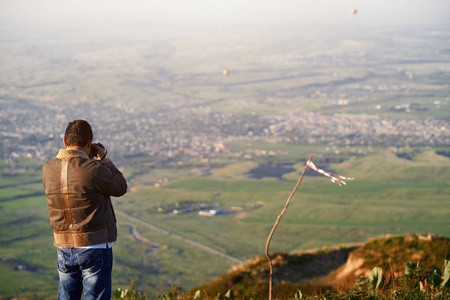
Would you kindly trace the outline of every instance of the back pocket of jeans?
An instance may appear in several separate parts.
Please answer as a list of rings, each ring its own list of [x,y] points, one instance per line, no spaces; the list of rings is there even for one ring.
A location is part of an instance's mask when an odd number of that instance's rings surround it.
[[[82,269],[88,269],[98,267],[102,267],[103,265],[103,250],[101,249],[94,249],[78,254],[77,255],[78,261],[81,268]]]
[[[57,266],[59,271],[63,273],[66,273],[67,271],[67,269],[65,265],[65,261],[64,254],[62,250],[58,249],[57,252]]]

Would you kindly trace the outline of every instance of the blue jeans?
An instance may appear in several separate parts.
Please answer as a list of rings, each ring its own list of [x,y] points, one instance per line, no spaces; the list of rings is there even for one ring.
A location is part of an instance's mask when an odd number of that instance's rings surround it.
[[[57,266],[59,274],[59,281],[58,300],[66,300],[81,299],[82,292],[84,287],[84,300],[103,299],[111,300],[111,276],[113,261],[112,248],[100,249],[66,248],[57,248]]]

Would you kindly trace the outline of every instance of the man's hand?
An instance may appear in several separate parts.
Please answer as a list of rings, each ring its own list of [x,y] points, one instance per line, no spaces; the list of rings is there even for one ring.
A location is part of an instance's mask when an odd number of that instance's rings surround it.
[[[105,158],[107,153],[107,151],[104,146],[100,143],[91,144],[91,149],[91,153],[96,153],[96,157],[101,160]]]

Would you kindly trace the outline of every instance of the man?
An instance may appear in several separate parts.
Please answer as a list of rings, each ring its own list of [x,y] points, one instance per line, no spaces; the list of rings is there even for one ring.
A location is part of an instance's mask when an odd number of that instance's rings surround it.
[[[112,248],[117,236],[116,220],[110,196],[118,197],[124,195],[127,189],[127,183],[121,172],[115,166],[110,159],[106,157],[107,152],[101,144],[93,144],[93,134],[90,124],[83,120],[76,120],[69,123],[65,131],[64,142],[65,149],[61,149],[55,159],[46,162],[43,168],[43,183],[47,199],[50,222],[54,232],[54,244],[57,248],[57,267],[59,274],[59,282],[58,299],[80,299],[84,287],[84,299],[111,299]]]

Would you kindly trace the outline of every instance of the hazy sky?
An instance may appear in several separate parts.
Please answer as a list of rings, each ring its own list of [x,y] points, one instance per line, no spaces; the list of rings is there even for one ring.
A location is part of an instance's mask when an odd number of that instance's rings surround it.
[[[356,26],[368,25],[373,26],[416,24],[420,25],[449,23],[450,17],[450,0],[288,0],[0,0],[0,27],[3,31],[8,30],[48,30],[88,28],[92,30],[106,28],[112,29],[146,25],[153,26],[186,26],[190,25],[211,26],[229,26],[242,25],[294,23],[304,24],[311,26],[325,24],[329,26],[344,24],[348,22],[357,22]],[[350,12],[354,7],[359,12],[354,16]]]

